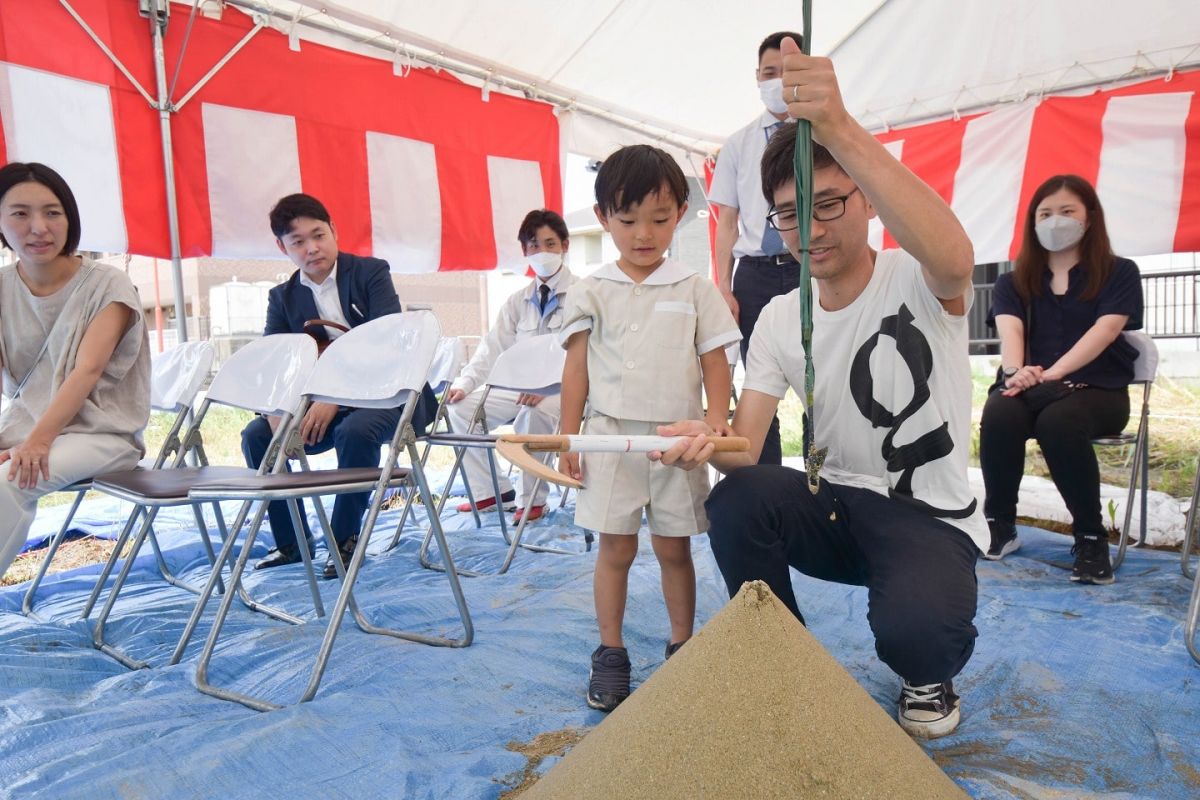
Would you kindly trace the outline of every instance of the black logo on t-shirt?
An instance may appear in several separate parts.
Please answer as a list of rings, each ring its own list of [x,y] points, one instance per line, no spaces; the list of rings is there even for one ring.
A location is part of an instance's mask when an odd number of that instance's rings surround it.
[[[909,443],[896,448],[892,443],[901,425],[917,413],[930,399],[929,379],[933,369],[932,351],[927,340],[919,328],[912,324],[914,317],[905,304],[900,305],[897,314],[883,318],[879,330],[862,345],[854,357],[850,374],[851,393],[860,412],[875,428],[890,427],[882,445],[882,453],[889,471],[902,473],[894,489],[889,489],[889,496],[915,506],[935,516],[959,519],[969,517],[975,510],[976,500],[963,509],[939,509],[915,497],[910,486],[916,469],[952,453],[954,445],[946,422]],[[884,407],[874,397],[874,379],[870,365],[871,356],[881,336],[894,338],[896,350],[911,374],[914,395],[907,405],[897,413]]]

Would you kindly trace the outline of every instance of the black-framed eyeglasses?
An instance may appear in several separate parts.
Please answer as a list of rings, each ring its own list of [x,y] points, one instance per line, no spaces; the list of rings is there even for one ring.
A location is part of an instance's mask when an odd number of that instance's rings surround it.
[[[857,186],[845,195],[826,198],[816,203],[813,208],[813,217],[816,221],[827,222],[838,219],[845,214],[847,199],[859,190]],[[773,205],[766,218],[769,225],[777,231],[782,232],[798,229],[798,214],[795,208],[776,209]]]

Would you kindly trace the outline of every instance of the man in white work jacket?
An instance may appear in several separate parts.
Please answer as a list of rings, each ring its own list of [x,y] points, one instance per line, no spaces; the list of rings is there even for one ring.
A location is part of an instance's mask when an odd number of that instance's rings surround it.
[[[541,209],[529,212],[519,228],[518,239],[535,277],[528,285],[509,297],[501,308],[495,323],[468,364],[452,385],[448,398],[451,426],[455,432],[466,432],[479,404],[487,378],[500,353],[522,339],[559,331],[566,300],[565,293],[575,279],[562,260],[569,248],[569,234],[563,218],[553,211]],[[504,390],[491,390],[484,409],[488,423],[492,427],[512,423],[518,433],[554,433],[560,416],[560,404],[558,395],[543,396]],[[495,510],[497,505],[485,451],[478,448],[467,448],[463,460],[468,483],[479,511]],[[548,486],[543,482],[536,496],[532,496],[534,480],[523,474],[521,503],[514,518],[514,525],[527,515],[530,523],[544,515]],[[499,504],[505,511],[515,507],[516,494],[507,476],[501,472],[499,479],[501,494]],[[460,512],[471,512],[468,500],[457,507]]]

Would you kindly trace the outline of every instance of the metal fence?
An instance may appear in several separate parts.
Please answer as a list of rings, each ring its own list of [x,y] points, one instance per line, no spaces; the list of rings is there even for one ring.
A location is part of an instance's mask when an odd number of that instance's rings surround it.
[[[1141,275],[1145,306],[1143,330],[1158,339],[1192,339],[1200,342],[1200,270],[1181,270],[1168,272],[1146,273]],[[974,284],[974,304],[969,316],[970,350],[972,355],[997,354],[999,343],[994,330],[986,325],[986,321],[991,305],[994,282]]]

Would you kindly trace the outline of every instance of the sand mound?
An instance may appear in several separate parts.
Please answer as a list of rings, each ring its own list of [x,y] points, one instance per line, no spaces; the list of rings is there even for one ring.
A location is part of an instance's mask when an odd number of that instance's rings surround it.
[[[612,800],[616,798],[962,798],[966,796],[821,646],[761,582],[749,583],[680,651],[522,796],[522,800],[553,798]]]

